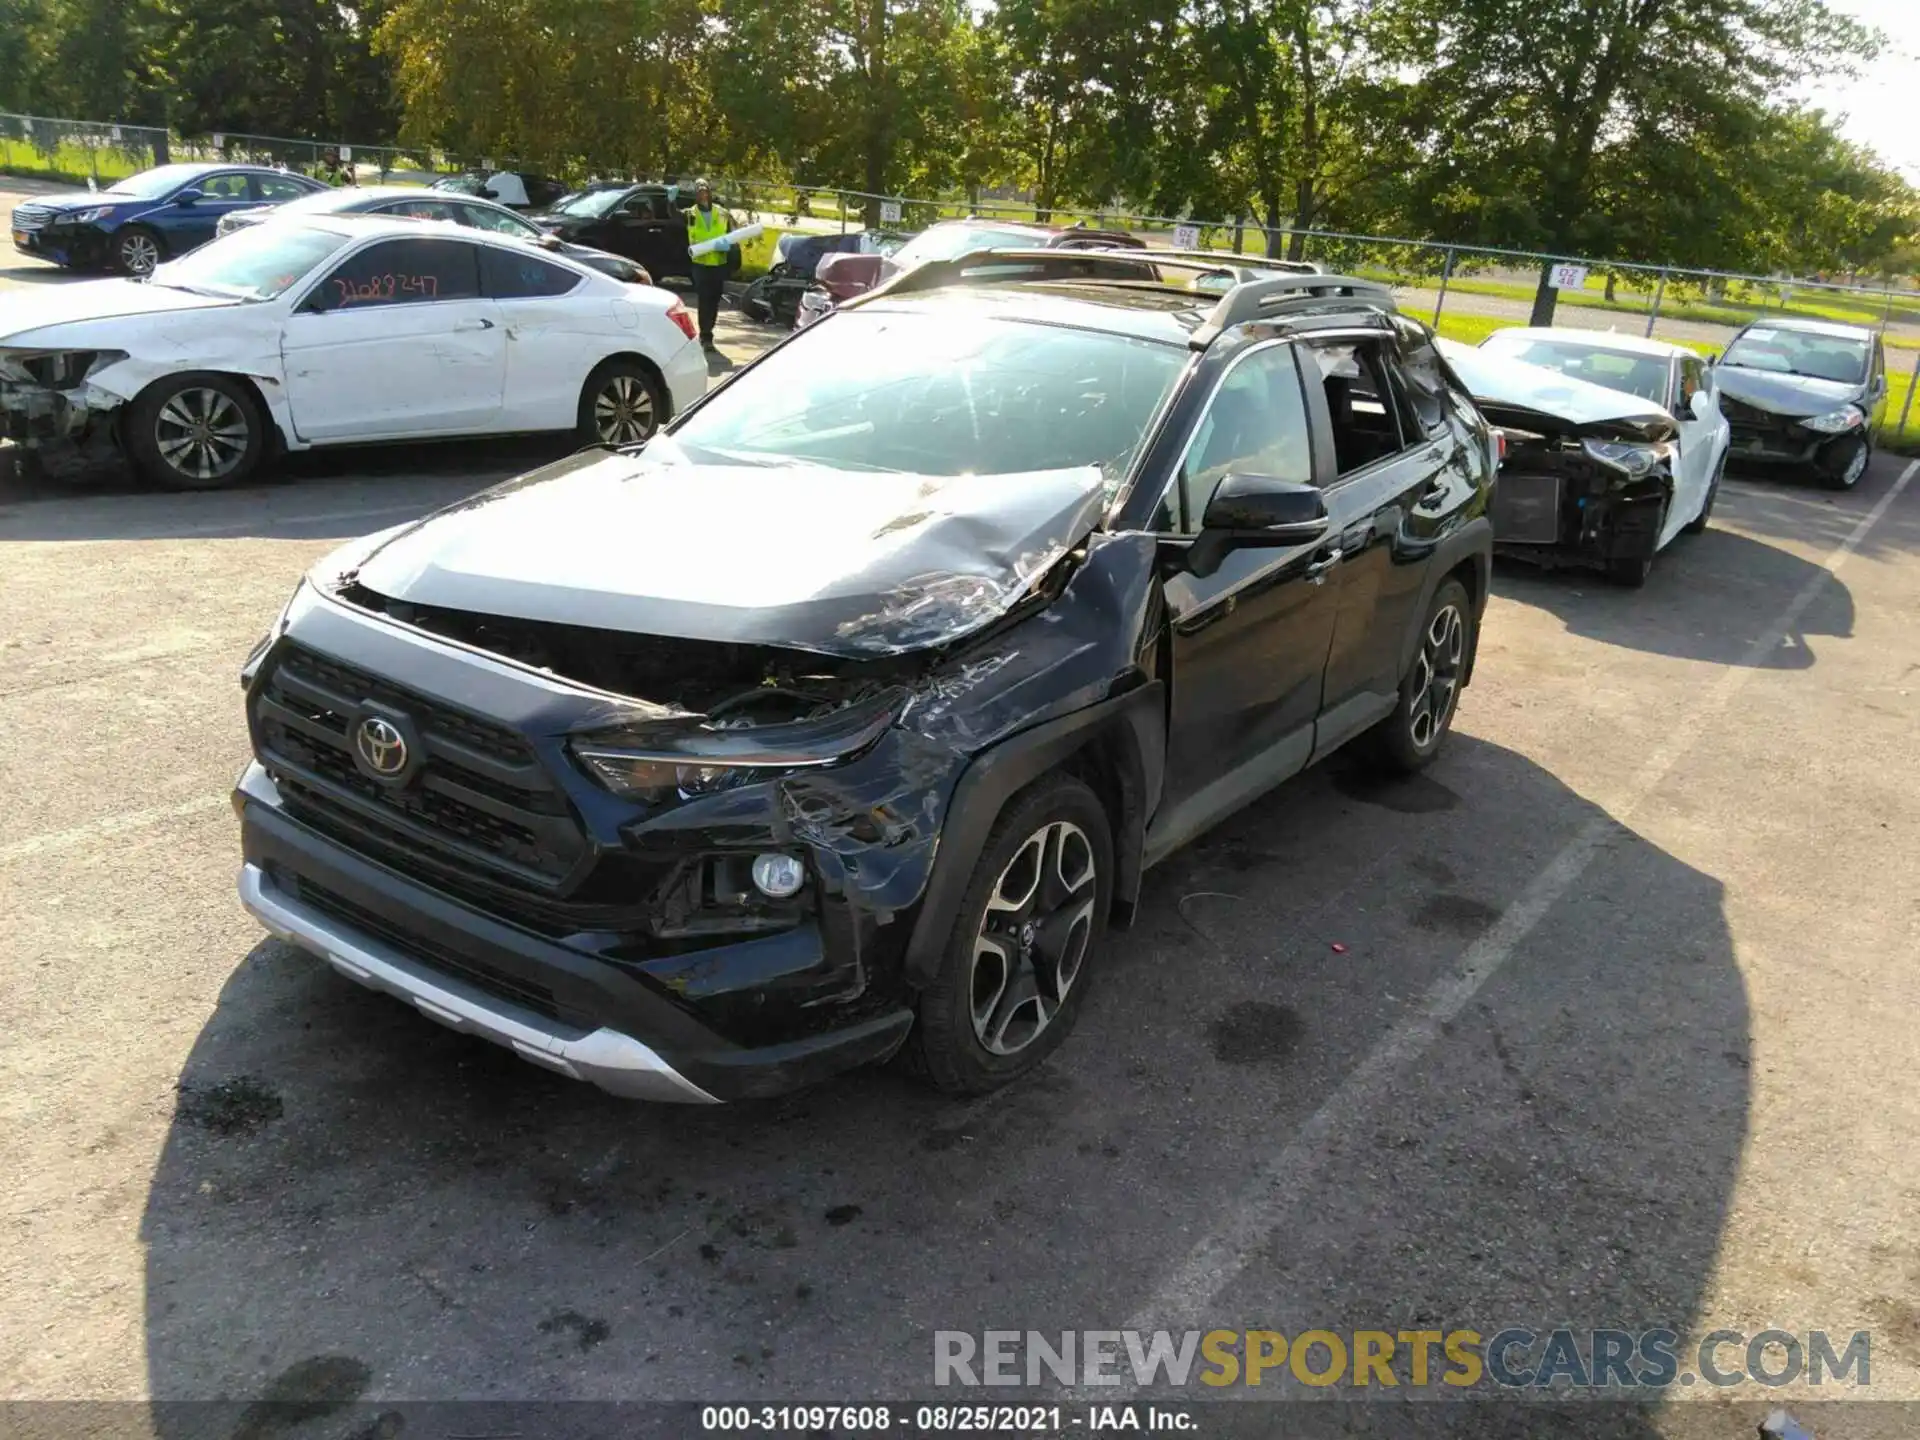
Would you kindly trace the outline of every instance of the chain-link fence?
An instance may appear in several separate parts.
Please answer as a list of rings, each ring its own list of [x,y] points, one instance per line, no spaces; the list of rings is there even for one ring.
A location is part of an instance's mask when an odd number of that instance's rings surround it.
[[[1476,342],[1496,328],[1529,323],[1542,274],[1554,281],[1553,325],[1639,334],[1717,352],[1743,324],[1771,315],[1793,315],[1866,326],[1885,333],[1897,425],[1890,425],[1890,438],[1920,442],[1913,392],[1920,387],[1920,291],[1909,276],[1902,283],[1770,277],[1290,227],[1272,231],[1251,221],[1144,215],[1117,210],[1038,206],[1006,194],[915,197],[715,175],[727,204],[775,230],[838,232],[869,227],[909,234],[942,220],[960,218],[1121,231],[1152,246],[1284,256],[1393,285],[1401,306],[1456,339]],[[438,175],[470,169],[516,168],[511,156],[457,156],[444,151],[233,133],[178,136],[156,129],[0,113],[0,170],[102,187],[152,165],[178,160],[252,162],[313,171],[333,149],[364,179],[429,182]]]
[[[1413,239],[1291,228],[1270,231],[1247,218],[1225,221],[1070,207],[1038,208],[1029,201],[994,197],[930,199],[748,180],[720,182],[731,200],[768,225],[817,231],[875,227],[912,233],[940,220],[958,218],[1121,231],[1154,247],[1210,249],[1310,261],[1332,272],[1357,274],[1392,285],[1400,306],[1453,338],[1476,343],[1497,328],[1529,324],[1543,273],[1554,285],[1552,325],[1649,336],[1716,354],[1741,326],[1773,314],[1828,320],[1876,329],[1886,337],[1892,397],[1884,438],[1920,444],[1920,415],[1914,414],[1914,395],[1920,388],[1920,290],[1909,276],[1899,283],[1772,277],[1575,257]]]
[[[512,168],[510,157],[467,157],[440,150],[227,132],[183,136],[158,128],[0,113],[0,173],[31,176],[79,185],[94,183],[103,188],[142,170],[164,163],[197,161],[264,164],[313,173],[333,151],[363,179],[385,182],[428,181],[441,175],[473,169]]]

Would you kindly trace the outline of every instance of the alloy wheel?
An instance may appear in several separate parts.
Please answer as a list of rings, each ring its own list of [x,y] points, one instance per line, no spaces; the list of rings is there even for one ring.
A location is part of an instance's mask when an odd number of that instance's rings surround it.
[[[134,232],[123,237],[120,243],[119,252],[122,266],[130,276],[149,276],[160,261],[158,244],[144,233]]]
[[[233,398],[213,388],[195,387],[178,391],[163,404],[154,423],[154,443],[163,460],[180,474],[202,482],[216,480],[233,472],[244,460],[249,448],[250,434],[248,418]]]
[[[1431,620],[1415,662],[1415,689],[1409,709],[1409,733],[1415,747],[1423,751],[1434,743],[1449,717],[1458,692],[1465,647],[1465,621],[1456,605],[1444,605]]]
[[[1841,477],[1841,484],[1847,488],[1852,488],[1863,476],[1869,462],[1869,452],[1865,442],[1856,444],[1852,455]]]
[[[1094,849],[1085,832],[1071,821],[1054,821],[1033,832],[1017,850],[993,885],[974,944],[969,984],[969,1002],[975,1036],[984,1049],[996,1055],[1014,1055],[1029,1046],[1051,1025],[1081,972],[1091,939],[1098,887]]]
[[[596,432],[602,441],[612,444],[630,444],[647,439],[656,427],[654,400],[645,383],[634,375],[620,374],[611,377],[595,397],[593,414]]]

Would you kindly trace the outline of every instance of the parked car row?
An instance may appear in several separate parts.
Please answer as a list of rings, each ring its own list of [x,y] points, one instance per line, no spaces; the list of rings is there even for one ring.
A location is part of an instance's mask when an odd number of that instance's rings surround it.
[[[238,785],[244,903],[268,928],[350,977],[544,1066],[626,1096],[701,1102],[765,1095],[894,1054],[951,1093],[980,1094],[1026,1074],[1066,1037],[1099,974],[1105,930],[1129,922],[1147,868],[1292,775],[1342,749],[1387,772],[1414,773],[1440,753],[1473,670],[1496,550],[1643,583],[1657,554],[1707,521],[1730,453],[1796,462],[1838,486],[1857,482],[1885,372],[1871,332],[1785,320],[1748,326],[1715,364],[1684,348],[1604,333],[1511,329],[1472,349],[1439,341],[1375,283],[1247,257],[1161,251],[1064,230],[994,234],[962,221],[892,251],[817,247],[817,276],[850,262],[860,285],[712,392],[688,313],[669,293],[609,276],[576,246],[476,197],[415,192],[406,202],[471,208],[432,228],[376,190],[297,202],[132,280],[97,280],[2,302],[0,407],[70,435],[104,427],[158,484],[197,488],[243,480],[276,448],[529,430],[573,430],[588,449],[424,519],[350,544],[311,571],[243,667],[253,757]],[[661,186],[588,190],[588,218],[658,217]]]

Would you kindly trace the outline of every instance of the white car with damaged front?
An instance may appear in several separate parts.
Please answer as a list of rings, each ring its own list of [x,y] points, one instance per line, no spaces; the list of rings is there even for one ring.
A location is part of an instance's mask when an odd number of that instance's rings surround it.
[[[637,443],[706,392],[708,372],[691,317],[671,292],[621,283],[578,262],[511,238],[380,217],[334,216],[252,227],[157,268],[150,281],[100,280],[0,298],[0,406],[11,432],[34,443],[113,441],[154,484],[182,490],[240,484],[278,449],[570,430],[587,443]]]

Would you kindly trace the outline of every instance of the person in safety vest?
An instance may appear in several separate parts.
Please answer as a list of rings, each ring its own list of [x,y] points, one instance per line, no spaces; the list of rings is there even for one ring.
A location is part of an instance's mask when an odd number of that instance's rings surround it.
[[[732,268],[730,252],[733,247],[729,246],[692,256],[692,270],[697,302],[699,337],[703,350],[714,351],[713,330],[726,278]],[[695,183],[695,205],[687,212],[689,246],[721,237],[734,228],[731,215],[714,204],[711,183],[702,177]]]

